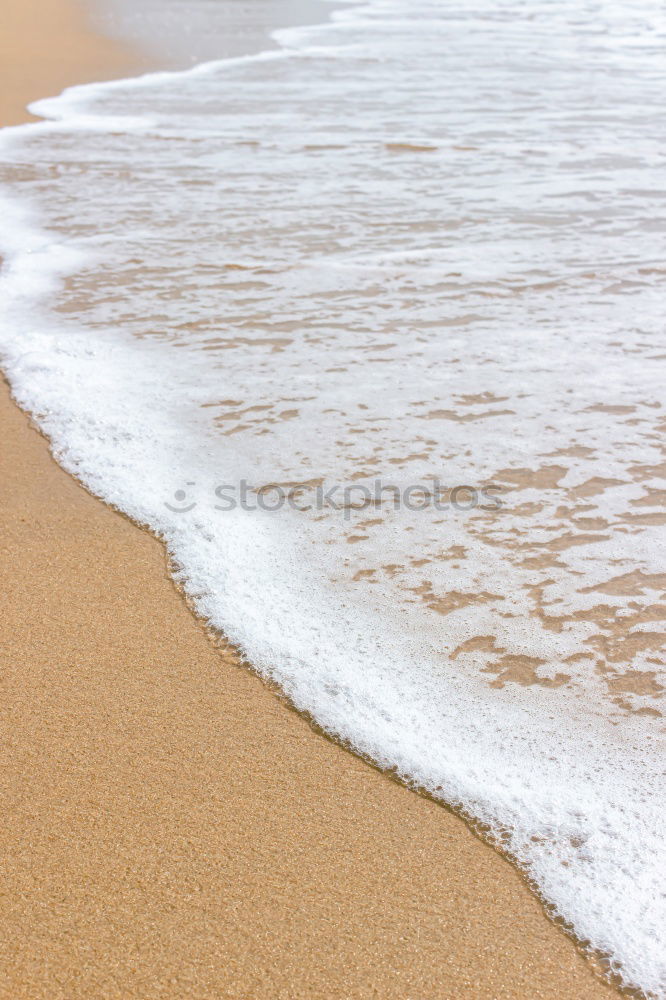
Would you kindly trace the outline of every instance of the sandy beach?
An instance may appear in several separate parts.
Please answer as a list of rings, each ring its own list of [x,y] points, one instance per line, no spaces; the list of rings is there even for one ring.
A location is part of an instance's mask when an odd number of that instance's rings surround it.
[[[0,839],[3,873],[0,912],[0,996],[7,998],[254,998],[437,998],[590,1000],[618,995],[594,971],[565,933],[552,923],[517,871],[451,812],[408,790],[317,733],[233,656],[215,646],[175,590],[160,543],[94,498],[54,463],[46,443],[2,386],[2,570],[4,582]],[[145,65],[139,55],[91,33],[84,10],[70,0],[8,0],[4,8],[0,109],[3,125],[28,120],[25,104],[76,82],[126,74]]]

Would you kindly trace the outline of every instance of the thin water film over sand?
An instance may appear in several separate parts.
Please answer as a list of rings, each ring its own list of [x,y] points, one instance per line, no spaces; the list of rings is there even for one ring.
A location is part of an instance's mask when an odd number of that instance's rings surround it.
[[[337,11],[331,24],[282,32],[278,50],[176,74],[79,91],[42,109],[64,121],[8,140],[1,179],[29,191],[43,235],[16,267],[28,276],[15,295],[19,312],[30,275],[61,269],[47,321],[29,323],[33,347],[8,347],[15,387],[53,435],[63,461],[103,496],[166,536],[181,580],[201,612],[242,646],[252,662],[331,733],[488,824],[578,933],[614,958],[625,979],[662,993],[659,792],[666,596],[664,256],[663,15],[658,4],[381,2]],[[289,495],[295,503],[224,504],[244,480],[251,498]]]

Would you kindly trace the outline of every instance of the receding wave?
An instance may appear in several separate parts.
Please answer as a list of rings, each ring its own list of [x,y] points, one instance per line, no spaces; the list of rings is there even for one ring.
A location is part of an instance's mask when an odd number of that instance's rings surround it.
[[[35,106],[50,121],[2,133],[0,177],[6,199],[1,343],[5,367],[19,402],[35,414],[61,463],[96,493],[166,539],[175,574],[200,614],[239,646],[257,671],[277,682],[295,705],[352,748],[465,812],[520,863],[547,902],[624,982],[664,997],[663,677],[666,577],[663,149],[657,136],[665,79],[661,6],[573,0],[456,4],[426,0],[378,0],[336,13],[330,24],[278,33],[281,49],[189,70],[76,89]]]

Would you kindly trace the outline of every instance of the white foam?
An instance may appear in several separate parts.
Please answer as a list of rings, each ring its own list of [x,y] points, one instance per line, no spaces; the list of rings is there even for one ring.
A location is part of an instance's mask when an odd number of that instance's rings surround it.
[[[18,401],[36,415],[61,463],[99,495],[164,537],[181,580],[200,613],[241,647],[252,663],[333,735],[486,824],[580,937],[611,957],[624,981],[665,997],[661,723],[654,717],[661,666],[658,638],[666,542],[659,515],[664,353],[658,213],[662,169],[648,108],[664,84],[655,46],[662,25],[654,3],[629,11],[612,4],[409,4],[381,0],[337,13],[332,24],[279,34],[287,49],[171,73],[78,88],[33,106],[50,121],[2,133],[0,180],[32,206],[4,205],[1,352]],[[216,511],[220,483],[307,481],[369,484],[377,476],[405,487],[437,474],[446,484],[499,482],[507,489],[503,511]],[[197,505],[187,513],[172,511],[179,488]]]

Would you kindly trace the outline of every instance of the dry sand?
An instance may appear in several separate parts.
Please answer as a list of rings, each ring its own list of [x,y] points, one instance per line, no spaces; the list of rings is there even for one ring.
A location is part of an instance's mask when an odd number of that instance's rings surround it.
[[[0,849],[2,860],[0,911],[0,997],[9,999],[142,998],[419,998],[564,998],[576,1000],[618,996],[596,978],[571,941],[551,922],[512,866],[473,835],[458,817],[399,785],[319,735],[229,655],[216,649],[171,585],[161,544],[92,497],[55,465],[41,437],[1,390],[2,433],[0,543],[4,589],[0,767]],[[3,0],[0,111],[4,122],[23,120],[25,102],[85,79],[125,73],[137,58],[88,32],[82,11],[69,0]]]

